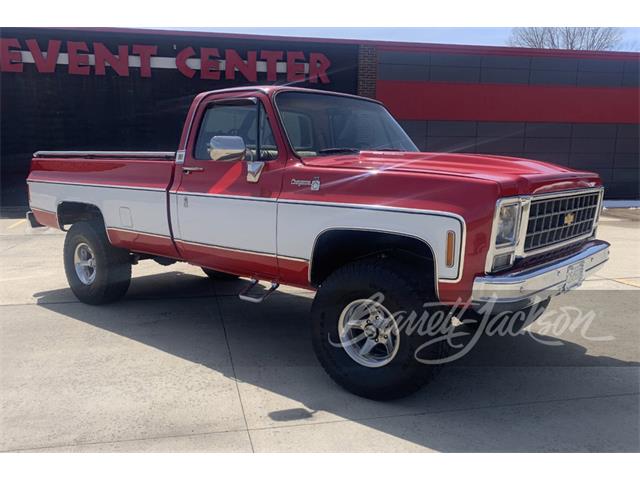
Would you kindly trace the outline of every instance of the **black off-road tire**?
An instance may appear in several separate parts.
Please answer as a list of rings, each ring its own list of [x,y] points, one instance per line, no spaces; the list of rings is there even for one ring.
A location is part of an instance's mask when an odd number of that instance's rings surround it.
[[[117,300],[124,296],[129,288],[131,276],[131,264],[129,252],[111,245],[107,237],[104,225],[101,221],[83,222],[74,223],[67,234],[64,245],[64,266],[69,285],[75,296],[84,303],[95,305],[109,303]],[[83,243],[87,244],[95,257],[95,279],[88,285],[81,281],[76,271],[74,260],[74,256],[77,246]]]
[[[238,278],[238,276],[202,267],[203,272],[212,280],[219,281],[227,281],[234,280]]]
[[[420,316],[424,311],[423,303],[435,303],[434,296],[426,286],[428,282],[427,274],[416,270],[410,263],[392,258],[371,258],[357,261],[342,267],[329,276],[319,288],[312,307],[312,341],[315,352],[322,366],[332,379],[349,391],[357,395],[376,400],[388,400],[403,397],[415,392],[430,380],[440,368],[436,365],[422,363],[415,358],[416,350],[431,338],[421,333],[400,327],[399,347],[397,353],[388,364],[374,368],[364,366],[353,360],[341,346],[338,334],[339,318],[344,308],[356,299],[369,298],[378,291],[384,295],[383,305],[390,313],[415,311]],[[440,341],[419,351],[418,358],[432,360],[442,358],[445,352],[445,342]],[[429,308],[430,313],[438,311],[446,317],[448,310],[437,304]]]

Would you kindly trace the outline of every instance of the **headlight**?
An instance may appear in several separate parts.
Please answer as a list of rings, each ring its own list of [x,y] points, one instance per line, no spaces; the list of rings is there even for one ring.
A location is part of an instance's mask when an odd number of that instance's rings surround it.
[[[515,244],[518,227],[520,208],[520,203],[511,203],[513,204],[504,205],[500,207],[497,230],[496,241],[497,246],[513,245]]]

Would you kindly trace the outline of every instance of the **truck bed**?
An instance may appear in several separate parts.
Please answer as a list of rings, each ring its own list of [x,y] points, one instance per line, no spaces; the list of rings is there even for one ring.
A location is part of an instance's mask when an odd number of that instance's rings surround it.
[[[108,236],[114,245],[139,251],[138,245],[144,245],[143,253],[165,255],[174,254],[167,204],[167,192],[173,182],[175,152],[41,151],[34,154],[31,165],[31,171],[27,179],[31,207],[37,222],[56,228],[62,228],[60,212],[74,203],[85,203],[97,206],[103,214]]]

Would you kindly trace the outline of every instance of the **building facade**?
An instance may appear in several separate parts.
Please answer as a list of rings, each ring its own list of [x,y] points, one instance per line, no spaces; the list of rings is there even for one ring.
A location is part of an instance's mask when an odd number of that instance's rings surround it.
[[[6,29],[0,30],[0,153],[3,208],[26,206],[26,177],[32,152],[39,150],[175,150],[189,103],[197,92],[240,85],[279,83],[358,94],[379,99],[385,103],[421,150],[484,153],[533,158],[599,173],[607,188],[607,199],[639,199],[639,123],[640,119],[639,54],[616,52],[576,52],[490,47],[352,41],[123,29]]]

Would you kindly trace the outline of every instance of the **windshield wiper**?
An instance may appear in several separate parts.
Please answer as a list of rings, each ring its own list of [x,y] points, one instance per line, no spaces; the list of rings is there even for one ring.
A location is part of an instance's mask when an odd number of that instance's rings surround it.
[[[328,148],[322,149],[317,152],[319,156],[320,155],[340,154],[342,153],[346,154],[351,153],[357,154],[360,153],[360,150],[355,148],[347,148],[337,147],[335,148]]]

